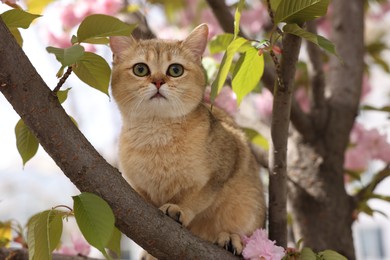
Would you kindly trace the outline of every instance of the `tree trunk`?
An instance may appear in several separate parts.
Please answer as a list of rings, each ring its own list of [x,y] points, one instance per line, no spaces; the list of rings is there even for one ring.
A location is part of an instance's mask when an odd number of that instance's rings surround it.
[[[353,222],[354,201],[346,192],[344,184],[344,154],[349,141],[349,135],[357,113],[361,91],[363,68],[364,46],[364,0],[344,0],[342,1],[333,1],[333,15],[332,19],[333,41],[342,60],[333,57],[330,63],[330,71],[327,86],[330,96],[326,99],[319,98],[312,107],[311,118],[313,135],[309,136],[295,132],[291,140],[289,163],[289,189],[293,220],[293,227],[296,239],[304,238],[304,244],[316,250],[333,249],[343,254],[349,259],[355,259],[351,226]],[[313,92],[319,91],[316,85],[312,85]]]

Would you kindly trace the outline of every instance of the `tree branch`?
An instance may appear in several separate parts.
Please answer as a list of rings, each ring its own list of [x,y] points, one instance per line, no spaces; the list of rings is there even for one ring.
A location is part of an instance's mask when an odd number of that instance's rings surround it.
[[[285,34],[283,38],[283,52],[281,62],[281,72],[284,88],[280,88],[278,84],[275,84],[273,107],[273,114],[271,128],[271,135],[272,143],[271,143],[269,167],[270,171],[269,198],[269,236],[271,240],[276,240],[280,246],[287,247],[287,211],[286,207],[287,201],[287,147],[288,133],[290,118],[291,106],[293,95],[294,78],[301,42],[301,38],[295,36],[290,34]]]
[[[146,203],[128,184],[117,170],[107,163],[77,128],[59,103],[57,99],[38,74],[1,19],[0,20],[0,79],[0,90],[29,128],[37,137],[41,145],[57,164],[68,178],[73,182],[80,191],[94,193],[106,200],[111,207],[116,218],[116,225],[122,232],[159,259],[238,259],[231,254],[220,248],[192,235],[188,230],[184,228],[151,205]]]
[[[310,113],[315,129],[319,130],[323,129],[326,122],[327,109],[325,97],[325,78],[323,68],[322,53],[318,46],[311,42],[307,42],[307,49],[310,61],[311,66],[309,67],[309,71],[311,87],[311,109]],[[309,21],[307,24],[308,31],[312,33],[317,34],[317,26],[315,21]]]
[[[370,183],[359,191],[354,197],[354,200],[356,204],[356,208],[358,206],[359,202],[360,202],[366,198],[367,198],[367,195],[371,194],[380,183],[385,179],[390,176],[390,165],[385,165],[387,166],[375,175]]]

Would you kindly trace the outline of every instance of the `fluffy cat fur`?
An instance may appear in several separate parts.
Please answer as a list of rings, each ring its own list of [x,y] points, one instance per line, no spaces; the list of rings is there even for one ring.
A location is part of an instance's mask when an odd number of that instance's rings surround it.
[[[185,40],[179,41],[154,39],[150,40],[136,40],[131,37],[111,37],[110,45],[114,55],[114,62],[112,78],[112,94],[117,103],[122,116],[123,125],[119,143],[120,167],[125,178],[134,189],[146,200],[186,227],[196,235],[224,247],[230,246],[236,254],[242,253],[241,235],[249,235],[256,229],[263,226],[265,215],[264,197],[258,167],[249,147],[248,142],[244,134],[231,118],[224,112],[215,107],[212,110],[202,102],[205,88],[205,75],[201,65],[201,57],[206,47],[208,34],[207,24],[201,24]],[[176,66],[173,72],[176,76],[171,76],[170,69],[172,64],[184,66],[183,75],[177,76],[181,71]]]

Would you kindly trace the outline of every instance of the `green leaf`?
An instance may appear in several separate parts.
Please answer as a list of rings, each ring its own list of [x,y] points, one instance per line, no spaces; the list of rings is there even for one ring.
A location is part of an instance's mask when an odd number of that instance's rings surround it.
[[[366,105],[361,108],[364,110],[380,111],[383,112],[390,112],[390,106],[379,107],[375,107],[367,105]]]
[[[325,15],[327,11],[327,8],[329,4],[329,0],[303,0],[297,1],[285,0],[281,0],[275,12],[274,17],[274,21],[276,25],[281,22],[290,23],[298,23],[298,24],[318,18]]]
[[[323,258],[320,259],[329,260],[347,260],[347,258],[336,252],[332,250],[325,250],[323,251],[318,253],[319,256]]]
[[[62,49],[64,48],[47,47],[46,50],[50,53],[54,54],[55,55],[57,60],[62,64],[62,67],[72,66],[74,64],[82,58],[85,52],[83,46],[79,45],[75,45],[68,48]]]
[[[73,68],[73,72],[78,76],[78,78],[90,86],[108,95],[108,88],[110,79],[111,71],[110,67],[105,59],[96,54],[89,52],[85,52],[83,56],[77,63]]]
[[[250,141],[255,144],[261,147],[265,150],[268,151],[269,149],[269,144],[267,139],[256,131],[256,130],[249,128],[244,128],[245,133]]]
[[[24,46],[23,45],[23,39],[19,30],[20,29],[18,29],[14,27],[8,29],[10,30],[10,31],[16,40],[20,47]]]
[[[99,38],[111,36],[130,36],[131,33],[136,26],[137,25],[129,25],[123,22],[117,18],[111,16],[100,14],[94,14],[85,18],[81,23],[77,31],[77,38],[79,42],[91,42],[95,38]]]
[[[233,34],[225,33],[226,34],[221,34],[214,37],[213,38],[210,42],[209,45],[209,49],[211,54],[215,54],[219,52],[225,51],[229,45],[232,41],[234,37],[234,35]]]
[[[72,197],[74,202],[74,212],[77,223],[83,235],[88,242],[102,252],[106,257],[107,255],[105,249],[108,245],[110,241],[112,235],[114,231],[114,224],[115,220],[111,209],[107,203],[102,199],[96,195],[89,193],[83,193],[79,195]]]
[[[313,250],[307,247],[304,247],[301,252],[300,258],[298,259],[307,260],[315,260],[317,259],[316,255],[313,251]]]
[[[121,253],[120,244],[122,236],[122,233],[115,227],[114,226],[114,230],[108,243],[106,247],[115,253],[116,255],[115,259],[120,259]]]
[[[303,38],[306,40],[311,42],[317,45],[325,50],[330,53],[338,57],[337,53],[336,52],[334,44],[325,38],[321,36],[311,33],[303,29],[296,24],[286,24],[283,28],[284,33],[289,33]]]
[[[61,104],[67,99],[68,95],[68,93],[71,88],[66,88],[68,89],[58,91],[57,93],[57,97],[59,101]]]
[[[277,10],[278,7],[281,1],[282,0],[270,0],[271,8],[273,11]]]
[[[258,55],[258,51],[254,48],[250,48],[243,54],[241,56],[237,63],[233,74],[232,87],[233,91],[236,93],[238,105],[242,100],[242,99],[254,89],[258,84],[263,74],[264,68],[264,55]]]
[[[211,93],[210,97],[212,101],[212,103],[219,92],[222,88],[225,82],[232,63],[234,55],[237,51],[244,43],[248,42],[249,41],[243,38],[239,37],[238,37],[229,44],[222,60],[221,65],[216,78],[212,84],[211,89]]]
[[[25,165],[36,153],[38,149],[39,145],[39,143],[37,139],[32,133],[28,127],[27,127],[22,119],[20,119],[16,125],[15,127],[16,143],[18,151],[21,156],[23,161],[23,165]]]
[[[35,19],[41,16],[37,15],[26,12],[20,9],[12,9],[5,12],[0,15],[4,22],[7,26],[9,28],[22,28],[27,29],[30,25],[34,19]]]
[[[35,215],[29,220],[28,225],[28,230],[27,241],[29,249],[29,259],[33,260],[46,259],[51,259],[51,253],[59,244],[62,233],[63,226],[62,219],[64,212],[59,211],[55,210],[49,210],[42,212]]]
[[[245,0],[240,0],[238,4],[235,12],[234,25],[234,40],[238,36],[240,28],[240,23],[241,13],[243,8],[245,4]]]

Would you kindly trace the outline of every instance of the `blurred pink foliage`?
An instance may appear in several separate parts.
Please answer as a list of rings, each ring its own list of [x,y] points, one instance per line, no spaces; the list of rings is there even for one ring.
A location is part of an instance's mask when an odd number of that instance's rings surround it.
[[[302,110],[307,113],[310,111],[310,102],[309,97],[307,91],[304,87],[300,87],[296,89],[295,93],[295,97]]]
[[[244,259],[253,260],[280,260],[285,256],[285,252],[284,248],[279,246],[275,245],[275,241],[269,240],[266,231],[262,229],[258,229],[249,237],[243,236],[242,238],[244,245],[244,249],[242,253]]]
[[[264,88],[263,87],[261,94],[256,94],[254,100],[254,105],[256,110],[260,117],[267,120],[271,118],[272,112],[273,95],[268,89]]]
[[[226,87],[223,87],[218,95],[215,100],[214,103],[216,106],[224,110],[229,114],[233,116],[237,111],[237,99],[235,94],[230,87],[224,86]],[[207,103],[211,103],[210,98],[211,88],[207,87],[205,92],[204,101]]]
[[[369,161],[375,159],[390,163],[390,145],[387,139],[387,135],[381,133],[376,129],[371,129],[367,130],[364,126],[359,123],[355,123],[350,136],[350,141],[353,145],[346,151],[345,158],[344,167],[350,170],[361,171],[366,169]]]
[[[83,19],[89,15],[94,14],[99,14],[114,15],[118,13],[122,7],[122,0],[77,0],[70,3],[64,4],[60,2],[58,8],[60,10],[59,17],[60,21],[62,25],[63,29],[60,33],[57,32],[47,31],[46,36],[48,42],[56,47],[65,48],[72,46],[70,40],[71,38],[71,30],[80,23]],[[87,51],[95,51],[96,49],[91,45],[85,45]]]
[[[59,249],[57,251],[58,253],[66,255],[79,255],[86,256],[90,255],[91,247],[87,241],[80,234],[74,235],[73,233],[71,238],[72,242],[72,246],[63,246]]]

